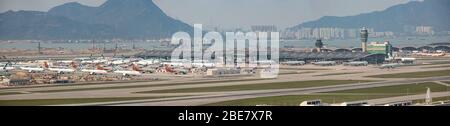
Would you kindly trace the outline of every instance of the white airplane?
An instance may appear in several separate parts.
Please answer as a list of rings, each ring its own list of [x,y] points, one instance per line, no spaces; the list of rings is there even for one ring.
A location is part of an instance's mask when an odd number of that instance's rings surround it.
[[[62,67],[49,67],[48,63],[46,62],[44,62],[44,69],[48,69],[50,71],[54,71],[60,74],[65,73],[71,73],[75,72],[75,69],[71,69],[67,68],[60,66]],[[72,65],[73,65],[73,64],[72,60],[71,62],[66,62],[69,63]]]
[[[35,72],[41,72],[45,71],[45,68],[49,66],[46,64],[46,61],[42,62],[45,63],[41,66],[38,66],[34,63],[26,65],[19,65],[19,67],[22,71],[23,70],[30,72],[30,73]]]
[[[117,70],[113,72],[115,73],[122,74],[124,76],[134,75],[135,76],[142,75],[141,70],[137,66],[133,64],[132,69],[134,70]]]
[[[2,67],[4,68],[0,69],[0,71],[6,71],[15,70],[15,67]]]
[[[445,56],[446,54],[442,52],[438,53],[414,53],[415,55],[424,56],[429,56],[436,57]]]
[[[385,69],[385,68],[389,69],[393,69],[402,65],[398,63],[392,63],[390,64],[385,64],[381,65],[380,69]]]
[[[114,71],[114,73],[122,74],[123,76],[132,75],[142,75],[142,73],[138,71],[131,71],[117,70],[118,71]]]
[[[15,68],[15,66],[14,68],[10,62],[9,62],[5,64],[2,64],[4,63],[0,64],[0,66],[4,66],[0,69],[0,71],[8,71],[16,69]],[[7,66],[10,65],[9,67]]]
[[[117,65],[126,64],[132,62],[128,59],[120,59],[116,60],[113,60],[111,63],[115,65]]]
[[[76,58],[72,60],[78,61],[91,60],[92,58],[83,57],[81,58]]]
[[[187,74],[189,71],[183,68],[172,68],[171,66],[167,65],[165,65],[164,68],[167,72],[175,74]]]
[[[334,61],[321,61],[320,62],[316,62],[312,63],[315,65],[326,66],[332,66],[336,65],[336,62]]]
[[[84,60],[80,62],[82,63],[91,64],[104,63],[108,62],[108,60],[102,59],[98,59],[96,60]]]
[[[153,64],[158,63],[156,60],[141,60],[137,62],[136,63],[136,64],[143,65],[149,65]]]
[[[355,66],[367,66],[368,64],[368,62],[366,61],[352,61],[354,62],[350,62],[344,63],[344,65]]]
[[[261,61],[257,61],[257,63],[262,64],[276,64],[276,62],[272,60],[263,60]]]
[[[403,62],[408,61],[415,61],[417,59],[415,58],[401,58],[402,63]]]
[[[281,64],[290,65],[304,65],[307,63],[304,61],[286,61],[288,62],[284,62]]]
[[[40,72],[44,71],[44,68],[40,67],[20,67],[20,69],[25,70],[31,73],[32,72]]]
[[[80,71],[85,72],[86,72],[90,74],[91,75],[102,74],[106,74],[109,72],[107,71],[99,66],[99,65],[94,66],[97,68],[93,69],[83,69]]]
[[[192,67],[205,67],[210,68],[215,67],[215,64],[213,63],[203,63],[199,62],[197,63],[191,63]]]
[[[63,73],[72,73],[76,71],[74,69],[64,68],[47,68],[51,71],[54,71],[60,74]]]
[[[92,75],[101,74],[105,74],[109,73],[105,70],[95,70],[85,69],[80,70],[83,72],[87,72]]]
[[[180,62],[165,62],[161,64],[166,65],[168,65],[174,67],[179,67],[184,66],[184,63]]]
[[[82,60],[81,63],[85,64],[89,64],[93,63],[93,60]]]
[[[56,61],[56,63],[60,63],[69,64],[73,62],[72,60],[65,60],[63,61]]]
[[[401,58],[402,63],[407,64],[413,64],[416,60],[416,58]]]

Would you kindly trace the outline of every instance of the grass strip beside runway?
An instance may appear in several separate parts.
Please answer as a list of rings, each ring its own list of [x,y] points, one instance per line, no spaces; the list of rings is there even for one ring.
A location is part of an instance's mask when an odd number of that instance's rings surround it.
[[[311,81],[305,81],[283,82],[266,83],[258,84],[247,84],[239,85],[221,86],[207,87],[189,88],[177,89],[159,90],[136,92],[137,93],[183,93],[204,92],[215,92],[236,91],[257,90],[281,89],[305,88],[313,87],[330,86],[337,85],[350,84],[359,83],[372,82],[374,81],[362,80],[313,80]]]
[[[428,86],[432,92],[439,92],[448,91],[447,87],[433,82],[424,82],[426,83],[412,84],[402,85],[388,86],[369,88],[357,89],[338,91],[328,92],[306,95],[291,95],[279,96],[265,97],[245,99],[234,100],[208,104],[206,105],[211,106],[246,106],[265,105],[288,106],[297,106],[303,101],[320,99],[326,103],[339,103],[353,101],[368,100],[373,99],[384,98],[410,95],[421,94],[425,94]]]
[[[414,72],[404,73],[388,74],[376,75],[372,76],[368,76],[368,77],[379,78],[420,78],[433,77],[446,76],[450,76],[450,70],[439,70],[437,71],[430,71]]]

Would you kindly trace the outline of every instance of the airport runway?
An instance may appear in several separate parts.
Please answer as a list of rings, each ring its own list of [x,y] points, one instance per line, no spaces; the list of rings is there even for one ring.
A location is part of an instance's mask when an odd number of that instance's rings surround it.
[[[432,81],[441,80],[446,80],[450,79],[450,77],[432,77],[434,78],[415,79],[396,81],[373,82],[367,83],[356,84],[344,85],[333,86],[317,87],[310,88],[290,89],[267,90],[249,91],[240,91],[221,93],[207,95],[201,96],[193,96],[178,98],[157,99],[151,100],[139,100],[133,101],[115,102],[103,103],[81,104],[73,104],[76,105],[109,105],[132,106],[186,106],[193,106],[206,104],[224,101],[241,99],[252,98],[273,96],[290,95],[296,95],[316,93],[323,92],[327,92],[343,90],[366,88],[398,85],[416,83]],[[450,96],[450,93],[447,92],[447,95]]]

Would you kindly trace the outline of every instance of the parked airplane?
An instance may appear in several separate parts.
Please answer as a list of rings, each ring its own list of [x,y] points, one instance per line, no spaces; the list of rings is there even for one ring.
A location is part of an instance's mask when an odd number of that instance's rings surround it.
[[[30,72],[30,73],[35,72],[41,72],[45,71],[46,64],[45,63],[47,61],[38,61],[37,63],[43,63],[40,67],[38,64],[37,66],[36,62],[23,64],[18,64],[19,68],[22,70],[24,70]]]
[[[139,65],[149,65],[159,63],[157,60],[153,60],[149,59],[150,60],[141,60],[137,62],[135,62]]]
[[[98,59],[94,60],[85,60],[81,61],[81,63],[88,64],[93,64],[104,63],[108,62],[108,60],[102,59]]]
[[[414,63],[416,60],[416,58],[401,58],[402,63],[405,64],[414,64]]]
[[[133,70],[118,70],[114,71],[114,73],[118,73],[124,75],[122,76],[137,75],[142,75],[141,71],[142,71],[137,65],[133,64],[132,69]]]
[[[107,74],[107,71],[103,70],[98,70],[94,69],[96,70],[84,69],[80,71],[85,72],[87,72],[92,75],[101,74]]]
[[[190,65],[191,61],[192,60],[180,59],[170,59],[172,60],[164,61],[160,64],[165,65],[169,65],[173,67],[180,67],[186,65]]]
[[[288,65],[304,65],[307,63],[304,61],[286,61],[288,62],[284,62],[281,64]]]
[[[161,64],[166,65],[168,65],[174,67],[179,67],[184,66],[184,63],[178,62],[165,62]]]
[[[92,75],[101,74],[107,74],[108,72],[97,65],[96,66],[95,65],[96,69],[83,69],[80,71],[85,72],[86,72]]]
[[[142,73],[138,71],[130,71],[116,70],[118,71],[114,71],[114,73],[122,74],[123,76],[136,75],[142,75]]]
[[[113,60],[111,63],[111,64],[118,65],[130,63],[130,60],[126,59],[115,59],[117,60]]]
[[[383,69],[387,68],[388,69],[393,69],[402,65],[398,63],[392,63],[390,64],[385,64],[381,65],[381,67],[379,68]]]
[[[197,68],[201,67],[205,67],[210,68],[215,67],[215,64],[213,63],[203,63],[199,62],[201,63],[194,63],[190,64],[193,66],[191,67],[197,67]]]
[[[8,71],[16,69],[15,68],[14,66],[13,68],[11,62],[7,62],[6,64],[1,64],[0,66],[3,66],[1,70],[0,68],[0,71]],[[9,64],[9,68],[8,66]]]
[[[72,73],[76,71],[73,69],[66,68],[62,67],[54,67],[52,68],[47,68],[51,71],[54,71],[60,74],[65,73]]]
[[[415,55],[422,56],[426,56],[439,57],[444,56],[447,54],[443,52],[438,52],[440,53],[414,53]]]
[[[401,61],[415,61],[417,59],[415,58],[401,58]]]
[[[34,72],[40,72],[44,71],[44,68],[40,67],[34,67],[26,66],[24,67],[20,67],[20,69],[25,70],[31,73]]]
[[[73,62],[72,60],[64,60],[62,61],[56,61],[56,63],[62,63],[69,64]]]
[[[315,65],[326,66],[333,66],[337,64],[335,61],[322,61],[318,62],[314,62],[313,64]]]
[[[52,71],[56,72],[60,74],[65,73],[71,73],[75,72],[75,69],[72,69],[61,66],[57,67],[49,67],[48,63],[46,62],[44,62],[44,68],[50,70],[48,71]],[[73,63],[72,61],[71,63]]]
[[[368,64],[368,62],[366,61],[354,61],[352,62],[348,62],[344,63],[344,65],[355,66],[367,66]]]
[[[167,70],[165,71],[170,73],[177,74],[187,74],[188,72],[188,70],[179,68],[175,69],[168,65],[165,65],[164,69]]]

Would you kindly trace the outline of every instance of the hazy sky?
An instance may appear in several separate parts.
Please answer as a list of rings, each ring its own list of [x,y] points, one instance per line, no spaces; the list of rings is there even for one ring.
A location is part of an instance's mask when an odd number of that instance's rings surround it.
[[[197,23],[202,23],[206,27],[232,28],[247,27],[257,24],[264,25],[272,24],[282,28],[293,26],[303,22],[317,19],[323,16],[344,16],[353,15],[375,11],[383,10],[391,6],[408,2],[414,0],[154,0],[154,2],[170,16],[190,24]],[[0,0],[0,12],[4,12],[8,10],[31,10],[46,11],[53,7],[67,2],[71,2],[75,1],[85,5],[94,6],[98,6],[107,0]]]

